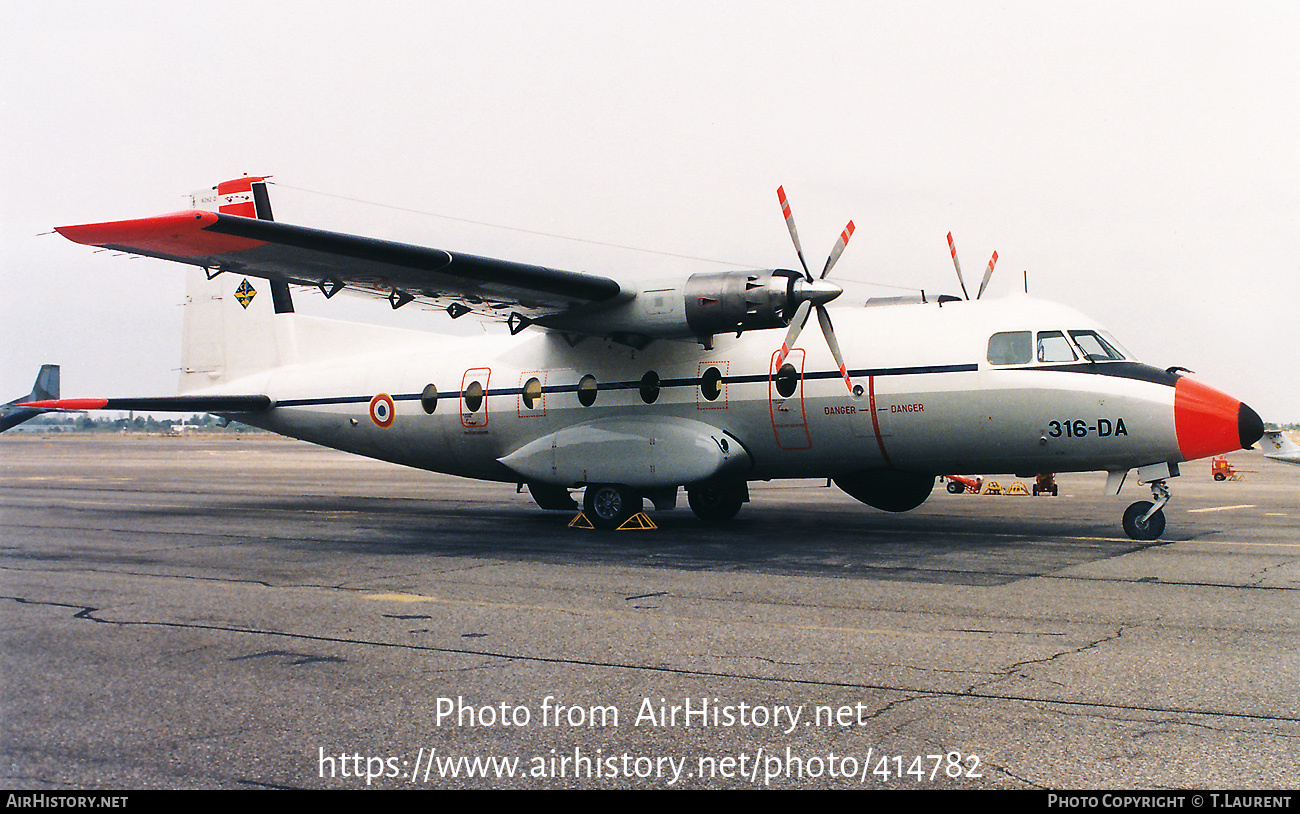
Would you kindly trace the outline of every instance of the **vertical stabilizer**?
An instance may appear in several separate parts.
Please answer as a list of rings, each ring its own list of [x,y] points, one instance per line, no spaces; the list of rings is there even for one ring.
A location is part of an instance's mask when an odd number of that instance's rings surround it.
[[[267,369],[292,363],[297,359],[295,315],[288,282],[245,277],[215,269],[191,272],[188,278],[180,393],[198,392]],[[265,176],[243,176],[191,194],[193,207],[226,215],[273,220]]]
[[[293,319],[292,315],[275,315],[267,281],[257,278],[248,278],[236,273],[222,273],[209,280],[203,269],[188,271],[185,306],[180,384],[181,394],[202,392],[257,372],[283,365],[275,322],[281,319]]]
[[[30,401],[54,400],[60,399],[60,365],[46,364],[41,367],[29,398]]]
[[[210,189],[200,190],[191,194],[192,208],[232,215],[273,221],[270,204],[265,182],[270,176],[242,176],[242,177],[220,183]]]
[[[1284,433],[1280,431],[1265,431],[1261,440],[1260,445],[1266,457],[1271,459],[1300,464],[1300,447]]]

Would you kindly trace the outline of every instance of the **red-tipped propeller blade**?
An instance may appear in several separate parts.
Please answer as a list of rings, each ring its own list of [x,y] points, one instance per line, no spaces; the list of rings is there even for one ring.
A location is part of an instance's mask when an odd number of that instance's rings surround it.
[[[811,301],[807,300],[800,303],[789,323],[788,331],[781,347],[779,356],[776,363],[777,369],[781,366],[793,347],[807,320],[812,306]]]
[[[994,251],[988,265],[980,286],[976,299],[978,300],[984,292],[989,282],[994,270],[999,255]]]
[[[855,229],[854,223],[851,219],[845,228],[841,233],[832,251],[820,276],[824,280],[843,252]]]
[[[956,271],[965,299],[969,300],[969,296],[964,284],[964,281],[954,242],[951,231],[947,235],[947,240],[949,245],[952,258]]]
[[[790,205],[782,186],[778,186],[777,194],[788,229],[807,280],[811,282],[813,278],[805,261]]]
[[[838,366],[839,371],[845,382],[850,394],[856,395],[853,383],[849,374],[838,342],[835,336],[833,326],[827,309],[823,306],[818,306],[816,310],[823,335],[832,354]]]

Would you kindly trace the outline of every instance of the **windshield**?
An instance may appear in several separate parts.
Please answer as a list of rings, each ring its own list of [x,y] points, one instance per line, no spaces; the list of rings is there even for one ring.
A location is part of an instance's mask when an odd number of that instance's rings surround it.
[[[1125,355],[1119,350],[1095,331],[1089,330],[1071,330],[1070,335],[1081,350],[1088,361],[1119,361],[1125,359]]]

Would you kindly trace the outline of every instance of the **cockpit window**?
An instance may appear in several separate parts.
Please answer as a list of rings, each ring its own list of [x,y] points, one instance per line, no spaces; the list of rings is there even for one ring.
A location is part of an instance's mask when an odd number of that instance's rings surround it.
[[[1014,364],[1025,364],[1031,361],[1033,354],[1033,346],[1032,335],[1030,331],[1018,331],[996,333],[990,337],[987,356],[989,363],[997,365]]]
[[[1082,351],[1086,359],[1093,362],[1102,361],[1117,361],[1122,360],[1126,357],[1111,344],[1101,337],[1096,331],[1086,330],[1073,330],[1068,332]]]
[[[1072,362],[1077,361],[1077,356],[1062,331],[1040,331],[1037,335],[1037,360],[1044,363],[1057,362]]]

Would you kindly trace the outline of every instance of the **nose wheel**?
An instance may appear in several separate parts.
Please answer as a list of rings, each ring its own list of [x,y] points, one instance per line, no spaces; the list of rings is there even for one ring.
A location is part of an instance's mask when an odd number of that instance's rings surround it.
[[[1123,515],[1123,526],[1126,533],[1131,539],[1145,541],[1158,539],[1165,530],[1166,520],[1162,509],[1171,496],[1166,482],[1163,479],[1152,481],[1150,485],[1155,502],[1140,501],[1130,505]]]

